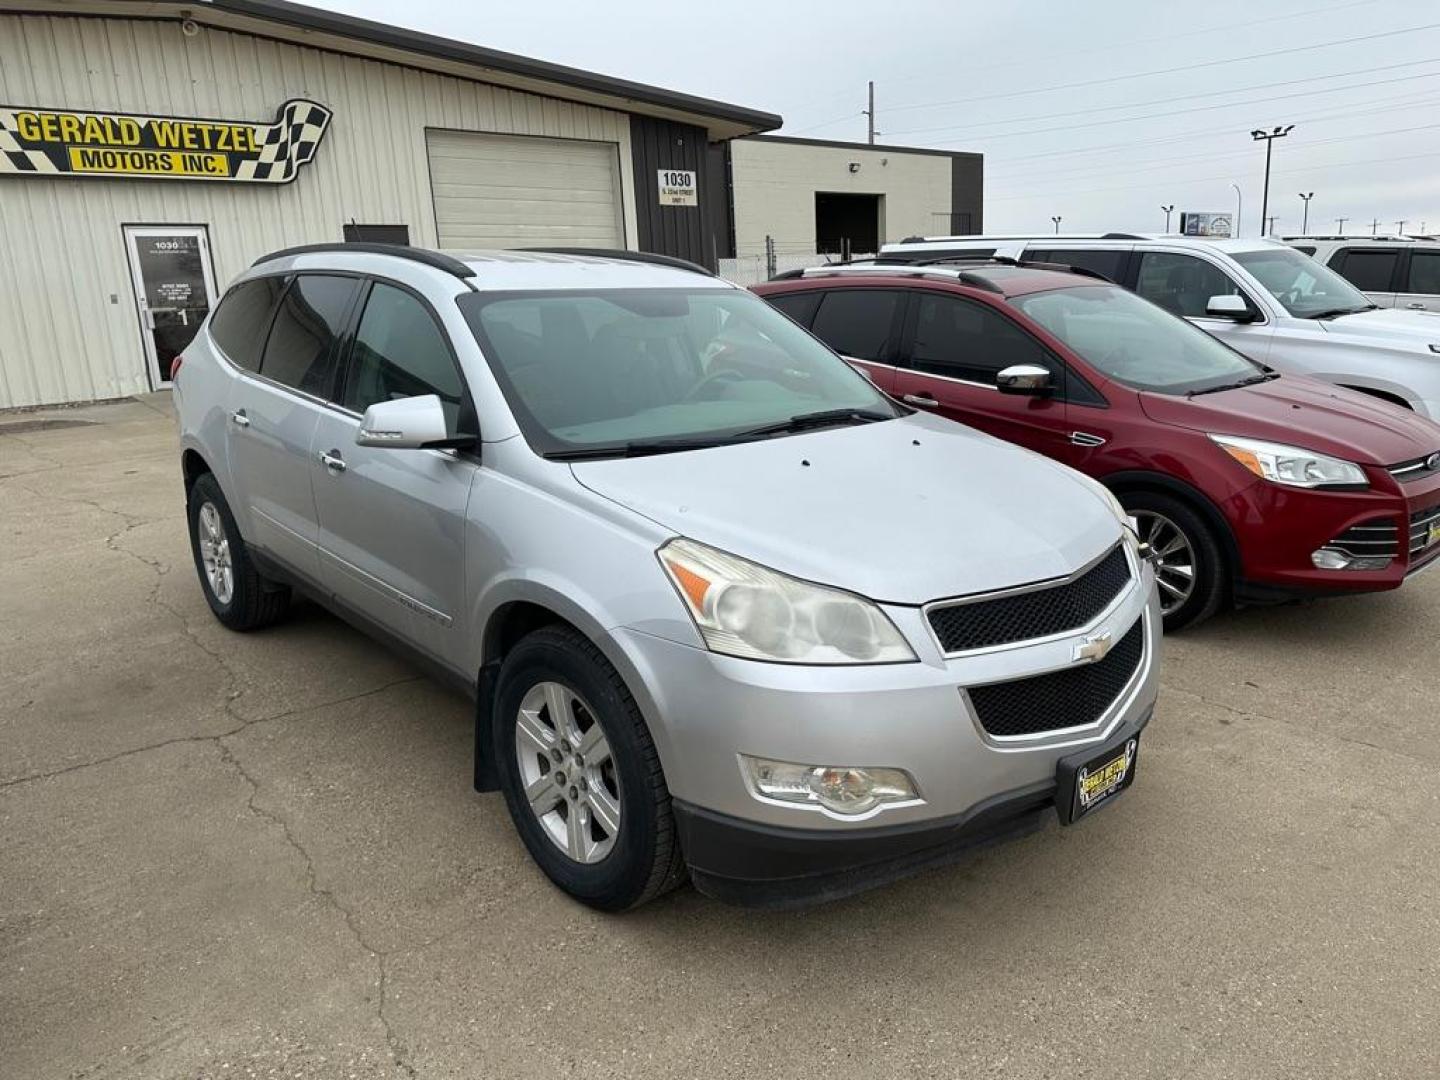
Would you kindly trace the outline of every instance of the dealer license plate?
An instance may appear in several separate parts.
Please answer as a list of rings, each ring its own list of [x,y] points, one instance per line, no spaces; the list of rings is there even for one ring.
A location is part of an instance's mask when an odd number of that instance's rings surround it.
[[[1128,737],[1124,742],[1087,758],[1078,754],[1061,760],[1057,768],[1057,807],[1061,824],[1070,824],[1112,800],[1133,782],[1138,760],[1138,734]]]

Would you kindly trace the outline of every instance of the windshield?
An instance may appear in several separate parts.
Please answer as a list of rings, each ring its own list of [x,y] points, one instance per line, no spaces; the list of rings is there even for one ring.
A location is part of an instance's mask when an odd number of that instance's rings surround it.
[[[740,438],[776,435],[793,420],[822,412],[821,423],[888,419],[903,414],[867,380],[791,320],[748,292],[716,288],[683,290],[647,289],[468,294],[458,301],[531,445],[540,453],[557,456],[610,449],[622,453],[648,443],[652,449],[686,449]]]
[[[1364,295],[1342,277],[1319,262],[1291,248],[1276,248],[1233,254],[1233,258],[1264,286],[1290,315],[1301,318],[1329,317],[1376,307]]]
[[[1020,296],[1010,302],[1045,328],[1105,376],[1134,389],[1179,394],[1221,387],[1260,375],[1263,369],[1201,330],[1144,299],[1116,286],[1099,285],[1068,288]]]

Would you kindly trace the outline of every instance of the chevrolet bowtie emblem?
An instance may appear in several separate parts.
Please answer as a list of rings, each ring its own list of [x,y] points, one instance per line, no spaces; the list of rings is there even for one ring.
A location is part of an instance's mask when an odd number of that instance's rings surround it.
[[[1081,644],[1075,646],[1072,653],[1072,662],[1094,662],[1103,659],[1113,647],[1114,642],[1113,635],[1107,631],[1102,633],[1089,637]]]

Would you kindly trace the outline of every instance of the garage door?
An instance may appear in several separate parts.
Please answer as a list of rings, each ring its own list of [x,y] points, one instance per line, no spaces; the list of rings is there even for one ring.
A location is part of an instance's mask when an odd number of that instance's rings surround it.
[[[604,142],[456,132],[429,131],[426,137],[440,248],[455,249],[508,248],[534,245],[624,248],[617,144]]]

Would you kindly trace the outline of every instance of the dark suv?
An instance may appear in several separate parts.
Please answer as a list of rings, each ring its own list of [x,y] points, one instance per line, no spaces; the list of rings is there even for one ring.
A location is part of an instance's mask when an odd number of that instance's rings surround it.
[[[1008,262],[940,266],[855,265],[815,269],[753,289],[864,371],[877,386],[902,400],[1060,460],[1107,484],[1136,519],[1153,552],[1168,630],[1206,618],[1231,599],[1260,600],[1315,593],[1392,589],[1440,555],[1440,425],[1371,397],[1258,364],[1154,304],[1097,277]]]

